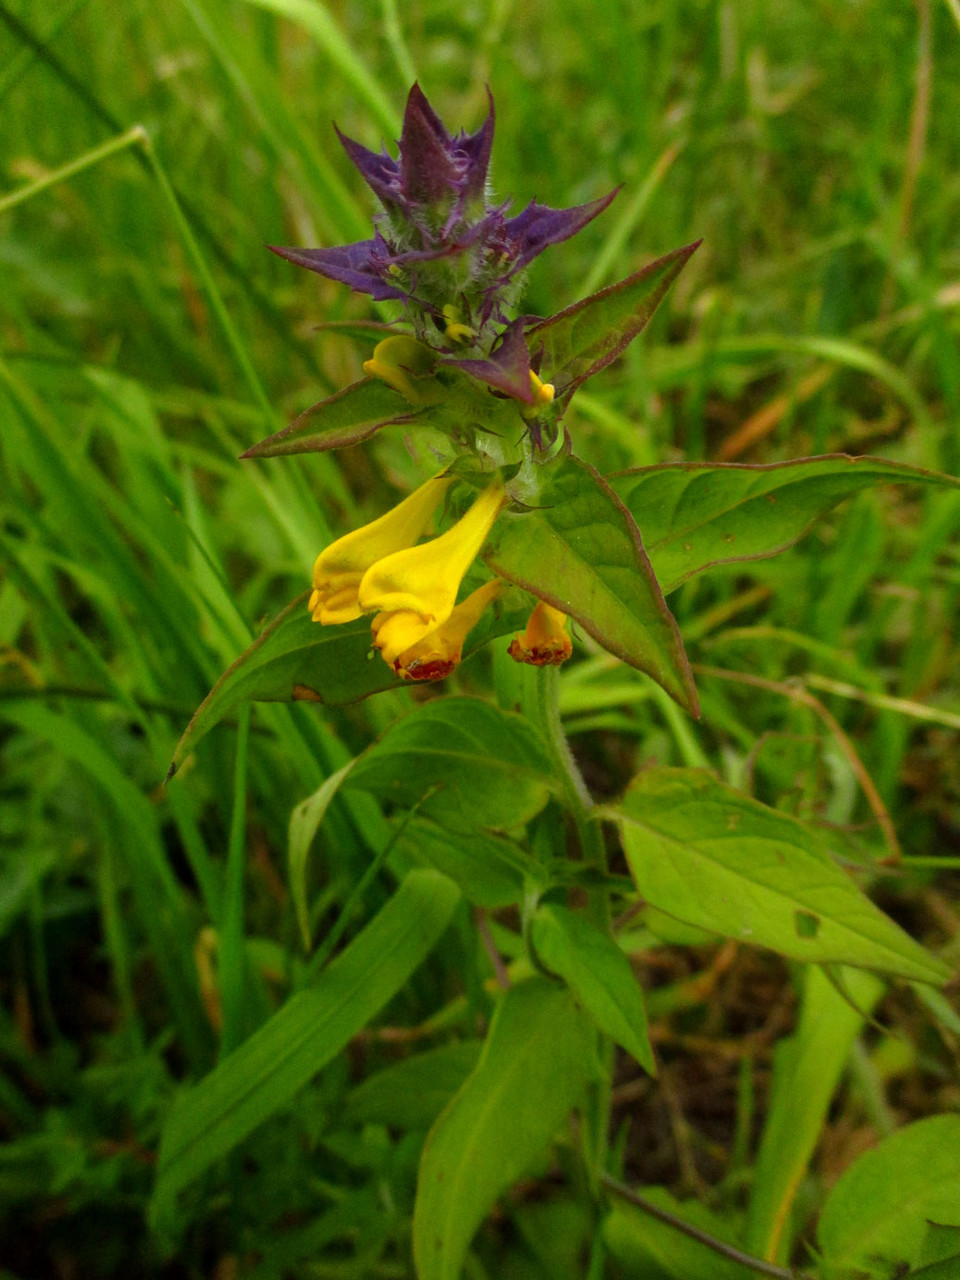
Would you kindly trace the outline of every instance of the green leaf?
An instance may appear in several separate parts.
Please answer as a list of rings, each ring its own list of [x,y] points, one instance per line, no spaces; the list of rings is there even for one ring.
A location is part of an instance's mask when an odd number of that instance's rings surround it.
[[[291,811],[288,835],[288,868],[291,896],[297,921],[305,949],[309,950],[312,944],[307,898],[306,869],[311,844],[333,799],[355,762],[352,760],[327,778],[316,791]]]
[[[706,1244],[684,1234],[675,1227],[631,1205],[616,1200],[602,1227],[604,1243],[628,1280],[720,1280],[755,1280],[757,1272],[720,1255]],[[665,1188],[653,1186],[640,1189],[643,1197],[658,1208],[686,1221],[724,1243],[736,1246],[738,1242],[731,1238],[730,1221],[714,1214],[698,1201],[679,1202]]]
[[[648,1036],[646,1014],[641,988],[627,958],[612,939],[603,933],[583,915],[558,905],[544,905],[536,912],[532,924],[532,939],[537,953],[546,967],[563,978],[602,1031],[623,1047],[651,1074],[656,1074],[656,1066]]]
[[[917,1121],[894,1133],[860,1156],[843,1174],[831,1192],[820,1219],[818,1234],[828,1275],[839,1275],[855,1267],[886,1276],[901,1263],[917,1263],[929,1220],[945,1226],[960,1226],[960,1115],[944,1114]]]
[[[858,491],[884,483],[909,482],[960,488],[960,480],[935,472],[873,458],[835,454],[767,465],[684,463],[639,468],[610,477],[610,483],[640,526],[650,560],[666,594],[672,591],[686,579],[718,564],[774,556],[796,542],[818,517]]]
[[[942,1259],[924,1266],[917,1270],[912,1270],[905,1276],[903,1280],[960,1280],[960,1252],[948,1258]]]
[[[699,244],[699,241],[671,252],[626,278],[564,309],[525,332],[532,357],[542,351],[539,377],[555,386],[557,399],[565,405],[578,386],[616,358],[647,324],[665,294]]]
[[[246,701],[288,702],[312,701],[331,706],[345,705],[404,684],[372,650],[369,620],[326,627],[313,621],[306,607],[309,591],[302,593],[271,622],[245,652],[233,662],[197,709],[177,746],[168,777],[177,770],[188,752],[194,749],[210,730]],[[488,609],[468,638],[464,651],[464,660],[493,639],[524,627],[527,610]]]
[[[521,514],[504,513],[499,517],[484,555],[493,571],[571,616],[608,651],[655,679],[669,694],[694,715],[698,714],[696,691],[676,623],[665,604],[633,519],[594,468],[571,455],[551,464],[538,499],[538,509]]]
[[[161,1230],[168,1221],[177,1192],[211,1166],[293,1098],[301,1088],[347,1044],[405,983],[446,929],[460,896],[452,881],[429,869],[410,872],[389,902],[325,970],[314,987],[297,993],[262,1027],[203,1080],[180,1097],[164,1127],[158,1161],[158,1178],[151,1209],[152,1220]]]
[[[594,1067],[592,1056],[595,1033],[566,990],[544,980],[535,979],[506,991],[498,1006],[478,1066],[433,1126],[423,1152],[413,1224],[413,1241],[418,1280],[457,1280],[471,1238],[499,1195],[527,1171],[580,1098]]]
[[[483,831],[458,832],[455,837],[435,823],[418,817],[406,824],[398,843],[399,849],[417,865],[425,864],[433,867],[455,881],[469,902],[492,909],[518,904],[523,896],[525,876],[535,877],[540,869],[537,863],[510,841]]]
[[[364,621],[326,628],[312,621],[306,607],[309,590],[292,601],[227,669],[195,712],[177,746],[168,777],[177,770],[188,752],[194,749],[210,730],[247,701],[290,702],[301,700],[322,702],[328,705],[343,705],[402,683],[383,662],[371,660],[370,624]]]
[[[554,781],[551,759],[536,730],[522,717],[475,698],[453,697],[426,702],[390,727],[379,741],[358,757],[343,786],[363,790],[407,808],[417,803],[431,790],[435,791],[423,805],[422,813],[456,829],[470,832],[476,827],[507,828],[530,820],[545,804]]]
[[[937,984],[951,975],[948,967],[927,952],[875,907],[828,854],[824,834],[723,784],[704,770],[654,768],[636,778],[616,813],[620,821],[627,860],[642,897],[662,910],[699,927],[773,949],[799,960],[818,963],[837,962],[875,969]]]
[[[792,1242],[788,1229],[791,1208],[819,1137],[832,1100],[848,1062],[850,1051],[868,1016],[884,991],[884,984],[874,975],[853,969],[841,969],[837,988],[819,967],[811,966],[806,972],[799,1023],[795,1034],[776,1046],[769,1104],[753,1177],[744,1237],[746,1249],[772,1262],[789,1256]]]
[[[483,1044],[477,1039],[447,1044],[413,1055],[369,1077],[346,1097],[341,1118],[345,1124],[376,1123],[399,1129],[425,1129],[429,1127],[476,1067]]]
[[[246,459],[328,451],[357,444],[368,439],[385,426],[409,423],[417,416],[406,399],[378,378],[366,378],[354,383],[305,410],[285,428],[252,446],[241,456]]]

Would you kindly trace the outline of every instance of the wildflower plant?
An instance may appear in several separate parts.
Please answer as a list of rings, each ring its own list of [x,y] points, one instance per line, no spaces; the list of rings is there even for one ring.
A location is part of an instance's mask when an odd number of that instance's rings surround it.
[[[611,920],[647,907],[701,930],[768,947],[811,966],[832,966],[838,986],[867,1011],[880,992],[868,969],[926,984],[941,983],[950,971],[876,908],[839,862],[824,830],[768,807],[701,769],[650,767],[637,776],[618,805],[594,804],[563,735],[558,708],[559,671],[579,644],[604,651],[645,675],[693,717],[699,714],[691,667],[664,593],[719,564],[773,555],[798,539],[817,515],[857,490],[893,480],[957,487],[951,478],[875,459],[830,456],[762,467],[680,464],[641,468],[606,479],[576,453],[566,417],[576,391],[636,339],[698,245],[687,244],[547,318],[523,312],[525,268],[603,214],[616,192],[566,210],[532,201],[518,213],[490,193],[494,106],[475,133],[450,134],[416,84],[407,101],[397,159],[339,134],[344,150],[381,204],[371,238],[339,247],[275,249],[285,259],[398,310],[364,360],[364,377],[303,412],[290,426],[247,450],[247,460],[334,450],[395,430],[429,466],[420,485],[377,519],[318,549],[311,583],[224,676],[197,712],[177,751],[176,765],[214,724],[251,699],[343,705],[387,689],[443,680],[476,650],[493,646],[497,700],[450,695],[423,700],[295,810],[290,827],[290,888],[305,948],[314,947],[309,858],[311,843],[336,795],[360,793],[379,799],[388,814],[377,858],[399,887],[374,920],[329,964],[330,940],[308,965],[304,988],[192,1092],[167,1124],[160,1156],[155,1222],[167,1220],[177,1193],[287,1100],[383,1007],[444,933],[464,900],[481,913],[509,907],[521,921],[509,967],[495,954],[484,1043],[459,1058],[448,1104],[433,1117],[419,1167],[412,1245],[420,1280],[457,1280],[476,1230],[499,1196],[555,1146],[555,1160],[568,1182],[585,1187],[599,1223],[608,1193],[623,1194],[609,1137],[613,1045],[656,1073],[641,991]],[[609,872],[604,823],[619,834],[629,878]],[[754,1237],[758,1253],[773,1258],[760,1205]],[[580,1125],[562,1136],[571,1112]]]

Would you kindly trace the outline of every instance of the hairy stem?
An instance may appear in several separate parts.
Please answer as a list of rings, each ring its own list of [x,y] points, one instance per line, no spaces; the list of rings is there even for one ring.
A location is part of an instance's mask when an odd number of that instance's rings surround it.
[[[561,800],[576,829],[583,862],[604,876],[608,867],[601,823],[594,813],[594,803],[574,758],[562,726],[559,709],[559,671],[557,667],[525,666],[521,705],[526,716],[539,730],[550,752],[562,787]],[[610,1038],[600,1035],[597,1054],[604,1069],[603,1077],[591,1088],[589,1100],[584,1112],[587,1173],[594,1191],[599,1194],[599,1179],[606,1161],[610,1123],[613,1044]],[[609,934],[611,922],[610,891],[606,884],[602,882],[590,891],[588,909],[591,920],[604,932]]]

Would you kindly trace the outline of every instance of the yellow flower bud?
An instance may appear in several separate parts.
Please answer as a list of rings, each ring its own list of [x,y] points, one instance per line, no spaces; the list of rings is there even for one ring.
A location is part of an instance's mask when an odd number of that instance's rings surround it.
[[[432,377],[436,362],[435,352],[407,335],[393,335],[377,344],[372,358],[364,362],[363,367],[366,374],[379,378],[401,394],[411,403],[418,406],[432,404],[442,397],[442,390]]]
[[[535,402],[531,405],[521,405],[521,414],[528,419],[535,417],[543,408],[554,400],[555,394],[554,384],[542,382],[538,375],[530,370],[530,383]]]

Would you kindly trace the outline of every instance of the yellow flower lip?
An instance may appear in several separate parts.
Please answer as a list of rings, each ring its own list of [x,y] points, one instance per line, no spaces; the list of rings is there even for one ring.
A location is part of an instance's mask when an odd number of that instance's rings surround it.
[[[493,579],[474,591],[462,602],[455,606],[447,621],[398,654],[391,662],[394,671],[405,680],[420,681],[434,681],[448,676],[461,661],[464,642],[487,606],[500,595],[503,586],[498,579]],[[380,640],[380,633],[389,620],[398,615],[377,615],[382,621],[380,627],[374,622],[375,644]],[[381,649],[382,656],[387,657],[386,649]]]
[[[447,532],[421,546],[410,546],[380,559],[365,572],[359,586],[358,601],[362,612],[400,613],[413,616],[392,623],[389,634],[402,631],[406,644],[390,643],[395,656],[447,619],[453,610],[461,581],[480,550],[506,498],[503,482],[498,476],[481,494],[462,518]]]
[[[319,553],[313,568],[313,589],[308,606],[314,620],[326,625],[348,622],[360,617],[364,611],[357,596],[364,576],[371,566],[401,549],[412,547],[426,530],[436,510],[453,481],[453,477],[440,474],[426,482],[383,516],[364,526],[345,535]]]
[[[572,655],[572,642],[567,630],[567,615],[540,600],[535,607],[524,632],[516,636],[509,646],[508,653],[516,661],[535,666],[560,665]]]

